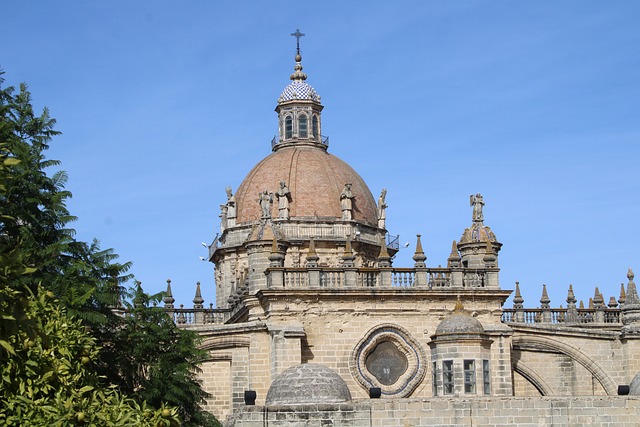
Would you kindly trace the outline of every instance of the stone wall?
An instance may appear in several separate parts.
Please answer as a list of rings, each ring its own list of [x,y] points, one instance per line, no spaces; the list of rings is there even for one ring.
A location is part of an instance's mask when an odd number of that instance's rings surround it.
[[[480,427],[484,426],[515,425],[527,427],[587,425],[617,427],[637,427],[640,420],[640,397],[610,397],[505,398],[397,399],[361,400],[350,404],[281,406],[246,406],[227,423],[228,427],[323,427],[327,426],[344,427],[378,427],[459,426]]]

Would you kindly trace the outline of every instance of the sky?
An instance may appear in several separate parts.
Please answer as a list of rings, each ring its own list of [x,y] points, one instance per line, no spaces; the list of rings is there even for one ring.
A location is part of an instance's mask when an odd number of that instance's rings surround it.
[[[133,261],[132,271],[148,293],[164,290],[170,277],[177,304],[191,307],[196,282],[201,282],[205,306],[214,301],[213,264],[201,260],[219,229],[219,205],[226,200],[225,186],[236,190],[250,168],[271,152],[270,141],[277,131],[276,101],[294,68],[295,39],[289,35],[298,28],[307,35],[301,39],[302,62],[310,83],[323,98],[323,133],[330,137],[330,151],[350,164],[366,181],[375,197],[387,187],[387,228],[410,245],[396,256],[394,266],[411,267],[416,233],[421,233],[429,267],[445,265],[452,244],[471,223],[470,194],[483,193],[485,221],[503,245],[499,258],[501,288],[512,289],[519,280],[526,307],[538,307],[543,283],[547,285],[552,307],[565,306],[569,283],[585,305],[597,285],[607,301],[618,294],[630,266],[640,273],[640,251],[637,244],[640,213],[640,2],[634,1],[377,1],[268,2],[258,1],[44,1],[4,0],[0,6],[4,18],[0,30],[0,66],[5,72],[5,86],[27,82],[37,109],[48,107],[62,134],[52,141],[48,157],[60,160],[70,177],[67,188],[75,195],[67,207],[80,219],[74,224],[79,240],[99,239],[103,248],[114,248],[121,261]]]

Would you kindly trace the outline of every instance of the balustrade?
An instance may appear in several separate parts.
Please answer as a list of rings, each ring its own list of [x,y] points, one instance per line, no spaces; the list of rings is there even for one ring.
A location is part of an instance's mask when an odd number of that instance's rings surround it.
[[[405,269],[394,269],[392,273],[392,286],[397,287],[410,287],[414,286],[415,282],[415,269],[407,268]]]
[[[333,288],[342,287],[344,284],[344,271],[339,269],[333,270],[325,270],[320,271],[320,286],[323,287]]]
[[[357,277],[357,287],[378,287],[379,271],[377,270],[367,270],[363,269],[358,272]]]
[[[597,315],[598,309],[589,308],[581,309],[576,309],[569,315],[569,310],[565,308],[549,309],[543,309],[539,308],[533,309],[528,308],[526,309],[503,309],[501,321],[505,323],[518,323],[533,324],[540,323],[563,324],[594,324],[598,323],[611,324],[621,324],[620,309],[616,308],[602,310],[604,315],[601,322],[597,320]],[[544,313],[549,313],[549,321],[544,321]],[[521,321],[516,320],[519,318],[518,314],[520,314]]]
[[[463,276],[463,286],[469,288],[480,288],[486,286],[485,279],[485,272],[480,270],[469,272],[465,272]]]
[[[307,287],[309,283],[308,273],[306,269],[286,269],[284,272],[284,288],[298,288]]]
[[[321,267],[316,269],[272,267],[266,270],[267,280],[267,287],[272,288],[284,287],[289,288],[300,288],[309,287],[313,282],[317,286],[328,288],[363,287],[379,287],[386,286],[406,288],[421,286],[433,289],[452,288],[452,274],[450,269],[442,268],[425,269],[421,270],[412,268],[392,268],[388,269],[372,268],[355,268],[355,279],[351,281],[345,277],[349,274],[343,268],[331,268]],[[310,273],[319,274],[319,282],[310,280]],[[390,274],[386,282],[382,280],[383,274]],[[422,282],[418,281],[419,274],[424,274]],[[471,274],[483,276],[484,272],[475,272]],[[467,286],[472,286],[471,281]]]
[[[202,308],[184,308],[182,305],[178,308],[164,308],[165,311],[177,325],[194,325],[217,324],[224,324],[229,318],[230,310],[226,309]],[[131,316],[132,314],[128,309],[123,312],[123,316]]]
[[[451,287],[451,273],[449,269],[437,268],[432,269],[428,269],[428,284],[430,288],[444,288]]]

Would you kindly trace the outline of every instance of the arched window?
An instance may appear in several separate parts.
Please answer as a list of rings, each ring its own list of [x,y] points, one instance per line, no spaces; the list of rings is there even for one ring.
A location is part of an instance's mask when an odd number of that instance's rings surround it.
[[[291,116],[287,116],[285,119],[285,139],[289,139],[292,138],[293,126],[292,120]]]
[[[307,138],[308,136],[308,129],[307,116],[302,114],[299,118],[299,137],[302,138]]]
[[[318,118],[315,114],[312,119],[312,134],[315,140],[319,138],[319,125]]]

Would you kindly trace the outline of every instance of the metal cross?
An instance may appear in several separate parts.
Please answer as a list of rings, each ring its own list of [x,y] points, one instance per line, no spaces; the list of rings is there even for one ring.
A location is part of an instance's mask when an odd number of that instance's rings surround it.
[[[303,33],[301,33],[299,29],[298,30],[297,28],[295,33],[291,33],[290,35],[296,37],[297,41],[297,54],[300,54],[300,50],[299,43],[300,37],[302,37],[306,35]]]

